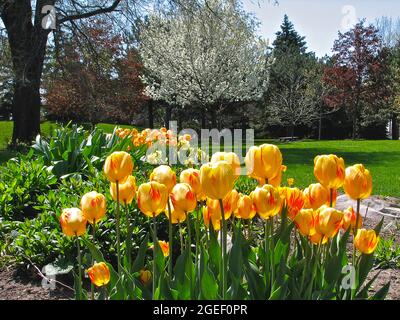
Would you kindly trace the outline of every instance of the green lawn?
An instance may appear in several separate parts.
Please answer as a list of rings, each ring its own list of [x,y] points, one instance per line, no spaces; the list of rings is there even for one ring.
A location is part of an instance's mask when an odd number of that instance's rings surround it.
[[[391,141],[387,140],[373,141],[365,141],[367,140],[355,141],[348,140],[340,141],[315,141],[284,143],[279,143],[272,140],[256,140],[256,144],[267,143],[276,143],[280,148],[283,155],[284,163],[288,168],[283,177],[283,183],[288,178],[293,177],[295,180],[295,185],[302,188],[316,181],[313,172],[313,160],[316,155],[333,153],[344,158],[346,166],[358,163],[363,163],[371,172],[374,183],[374,188],[373,193],[388,196],[400,197],[400,141]],[[13,154],[5,149],[12,132],[12,122],[0,121],[0,164],[13,156]],[[43,135],[47,135],[58,125],[53,122],[44,122],[41,127]],[[110,124],[98,124],[97,126],[107,132],[111,133],[116,125]]]
[[[366,168],[370,170],[373,180],[373,194],[400,197],[400,141],[390,141],[386,140],[376,141],[357,141],[345,140],[343,141],[321,141],[299,142],[287,143],[281,144],[277,143],[281,150],[283,155],[284,163],[288,168],[282,179],[293,177],[295,180],[295,186],[304,187],[316,181],[313,172],[313,160],[316,155],[332,153],[344,158],[346,166],[352,165],[358,163],[364,164]]]

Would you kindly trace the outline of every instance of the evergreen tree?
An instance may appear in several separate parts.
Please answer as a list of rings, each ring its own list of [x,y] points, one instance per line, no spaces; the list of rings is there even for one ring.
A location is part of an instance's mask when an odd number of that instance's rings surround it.
[[[274,51],[275,54],[278,58],[280,54],[284,54],[290,52],[305,53],[307,49],[306,44],[305,37],[298,34],[294,27],[293,23],[289,20],[288,16],[285,14],[283,22],[281,26],[281,30],[276,33],[276,38],[273,43]]]

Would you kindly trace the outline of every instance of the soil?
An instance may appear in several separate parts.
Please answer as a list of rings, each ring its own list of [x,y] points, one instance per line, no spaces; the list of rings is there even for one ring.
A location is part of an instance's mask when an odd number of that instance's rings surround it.
[[[16,267],[11,266],[0,269],[0,300],[56,300],[73,299],[73,291],[58,284],[54,290],[45,289],[42,285],[42,279],[37,272],[22,270]],[[362,202],[361,211],[364,219],[362,224],[367,228],[374,228],[381,218],[385,218],[381,234],[382,238],[394,237],[396,243],[400,243],[400,200],[393,198],[371,197],[368,201]],[[377,272],[381,272],[374,284],[372,291],[373,292],[378,290],[389,281],[391,281],[390,288],[386,299],[396,300],[400,300],[400,269],[378,269],[372,271],[368,277],[369,278],[373,277]],[[356,205],[342,194],[338,199],[336,206],[341,211],[351,205]],[[70,281],[63,282],[62,278],[57,280],[64,283],[70,283]],[[351,253],[351,243],[348,251]]]

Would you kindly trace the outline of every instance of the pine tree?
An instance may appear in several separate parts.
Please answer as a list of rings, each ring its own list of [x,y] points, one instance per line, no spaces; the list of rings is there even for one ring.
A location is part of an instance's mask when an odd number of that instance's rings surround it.
[[[281,30],[276,33],[276,38],[273,43],[274,51],[275,55],[279,57],[279,54],[282,54],[290,52],[305,53],[307,49],[306,44],[305,37],[298,34],[294,27],[293,23],[289,20],[288,16],[285,14],[283,22],[281,26]]]

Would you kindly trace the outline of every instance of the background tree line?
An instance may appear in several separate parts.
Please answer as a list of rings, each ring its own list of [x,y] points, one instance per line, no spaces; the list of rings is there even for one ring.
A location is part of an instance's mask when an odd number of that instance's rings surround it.
[[[306,38],[297,32],[286,15],[271,47],[257,35],[258,20],[243,10],[241,2],[236,0],[142,1],[25,1],[0,1],[0,12],[3,23],[0,35],[0,117],[5,120],[12,117],[15,122],[13,140],[30,140],[39,131],[37,122],[44,118],[61,121],[90,122],[109,122],[153,127],[168,124],[170,120],[177,120],[180,128],[254,128],[258,137],[294,136],[324,139],[333,138],[387,138],[389,125],[394,139],[398,138],[398,127],[400,76],[400,22],[383,17],[371,25],[361,20],[349,31],[340,34],[333,45],[332,55],[319,58],[307,48]],[[43,15],[37,9],[46,4],[55,5],[57,10],[57,27],[54,31],[41,28]]]

